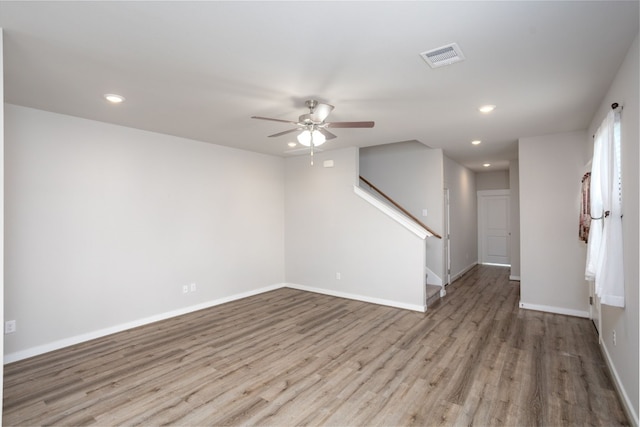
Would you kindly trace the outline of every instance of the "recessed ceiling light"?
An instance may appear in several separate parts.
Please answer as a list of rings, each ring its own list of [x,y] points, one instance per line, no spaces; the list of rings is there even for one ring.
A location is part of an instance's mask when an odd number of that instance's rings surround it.
[[[288,145],[290,147],[294,147],[298,144],[295,142],[289,142]]]
[[[482,141],[480,140],[474,140],[470,142],[474,145],[478,145],[481,144]]]
[[[125,99],[123,96],[115,94],[105,94],[104,97],[106,100],[112,103],[122,103]]]
[[[491,112],[497,107],[494,105],[484,105],[480,107],[479,106],[479,111],[486,114]]]
[[[483,166],[484,167],[486,168],[491,166],[491,164],[489,163],[484,163]]]

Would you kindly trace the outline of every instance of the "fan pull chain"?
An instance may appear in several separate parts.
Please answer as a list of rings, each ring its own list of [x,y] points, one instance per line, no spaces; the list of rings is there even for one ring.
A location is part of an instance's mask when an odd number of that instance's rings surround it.
[[[311,159],[310,164],[312,167],[314,164],[314,151],[313,132],[313,128],[310,132],[310,155]]]

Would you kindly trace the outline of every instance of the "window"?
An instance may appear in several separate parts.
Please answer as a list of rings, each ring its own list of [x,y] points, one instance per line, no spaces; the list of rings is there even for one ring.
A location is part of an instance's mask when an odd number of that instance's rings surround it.
[[[614,109],[607,116],[597,131],[594,140],[594,155],[592,163],[590,198],[590,209],[592,220],[589,235],[586,275],[587,279],[595,281],[596,294],[604,304],[620,307],[624,307],[623,242],[622,229],[622,195],[621,140],[620,112]]]

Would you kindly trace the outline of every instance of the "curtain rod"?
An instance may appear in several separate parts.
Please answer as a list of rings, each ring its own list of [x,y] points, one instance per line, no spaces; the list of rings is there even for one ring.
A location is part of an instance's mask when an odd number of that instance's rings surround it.
[[[617,102],[615,102],[611,104],[611,108],[614,110],[615,110],[619,108],[621,112],[623,109],[622,105],[621,107]],[[592,135],[592,138],[595,138],[595,135]]]

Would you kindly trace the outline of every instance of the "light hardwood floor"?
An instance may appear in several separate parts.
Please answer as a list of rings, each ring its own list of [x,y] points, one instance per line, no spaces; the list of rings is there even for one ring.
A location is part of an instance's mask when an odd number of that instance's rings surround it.
[[[507,426],[622,425],[628,424],[601,357],[595,332],[590,320],[518,309],[519,283],[509,281],[507,268],[481,266],[474,269],[448,287],[448,295],[424,314],[289,289],[283,289],[174,318],[5,366],[3,425],[316,425],[421,425],[503,425]]]

